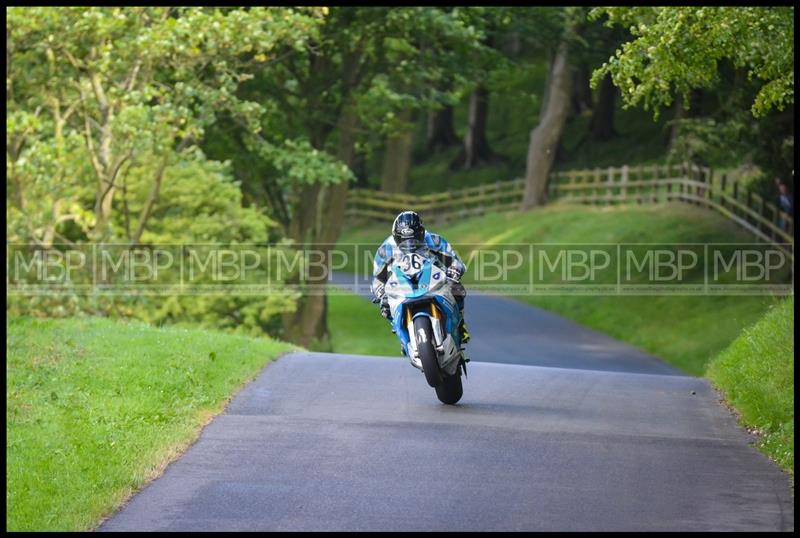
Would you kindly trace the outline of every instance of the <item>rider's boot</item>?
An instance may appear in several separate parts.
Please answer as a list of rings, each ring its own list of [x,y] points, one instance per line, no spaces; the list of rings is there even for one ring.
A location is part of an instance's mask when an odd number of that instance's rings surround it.
[[[462,316],[462,318],[459,327],[459,329],[461,333],[461,343],[464,344],[468,343],[470,339],[470,335],[466,327],[465,321],[464,320]]]

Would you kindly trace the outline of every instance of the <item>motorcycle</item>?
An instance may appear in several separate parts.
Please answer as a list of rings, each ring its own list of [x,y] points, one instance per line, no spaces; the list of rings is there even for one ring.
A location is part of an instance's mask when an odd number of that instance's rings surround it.
[[[436,390],[437,397],[443,403],[452,405],[458,402],[463,394],[461,374],[466,375],[466,363],[461,344],[461,335],[458,329],[461,321],[461,314],[452,292],[452,286],[446,275],[445,268],[434,255],[425,255],[422,251],[406,252],[394,262],[384,288],[392,317],[392,327],[412,365],[424,373],[427,383]]]

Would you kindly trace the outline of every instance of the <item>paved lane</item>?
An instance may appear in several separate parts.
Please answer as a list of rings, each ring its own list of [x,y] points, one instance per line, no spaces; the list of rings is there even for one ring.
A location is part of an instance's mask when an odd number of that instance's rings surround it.
[[[475,362],[471,366],[464,397],[458,406],[441,405],[421,374],[401,359],[296,352],[271,364],[231,402],[228,409],[211,423],[185,455],[102,526],[101,530],[341,530],[345,531],[506,530],[788,530],[793,528],[793,502],[788,476],[757,452],[704,380],[681,376]]]
[[[686,376],[654,357],[550,313],[509,299],[471,294],[466,301],[473,340],[469,345],[471,362],[462,400],[457,406],[441,405],[423,377],[402,358],[303,353],[289,355],[268,366],[206,429],[188,452],[104,525],[100,530],[339,530],[343,531],[510,530],[791,530],[795,522],[789,477],[756,450],[705,380]],[[367,287],[351,275],[335,275],[334,283],[365,294]]]

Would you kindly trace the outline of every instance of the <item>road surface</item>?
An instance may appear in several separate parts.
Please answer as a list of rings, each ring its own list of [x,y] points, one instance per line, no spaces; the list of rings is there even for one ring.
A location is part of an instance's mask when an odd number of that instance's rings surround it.
[[[440,404],[420,373],[402,358],[303,353],[288,354],[266,367],[203,432],[189,451],[99,528],[105,531],[474,531],[793,530],[793,496],[789,477],[749,444],[754,440],[741,430],[705,380],[684,376],[653,357],[540,310],[505,299],[469,297],[472,357],[462,400],[456,407]]]

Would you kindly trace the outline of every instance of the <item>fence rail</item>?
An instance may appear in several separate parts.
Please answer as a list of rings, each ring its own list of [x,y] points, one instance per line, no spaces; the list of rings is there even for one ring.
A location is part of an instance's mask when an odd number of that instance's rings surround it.
[[[713,169],[686,163],[678,163],[643,166],[625,166],[555,172],[551,174],[548,189],[549,199],[559,203],[576,203],[602,205],[620,203],[657,203],[679,201],[715,210],[765,242],[794,244],[794,217],[752,191],[747,191],[725,175],[715,175]],[[347,218],[386,221],[391,221],[398,212],[412,207],[428,221],[438,224],[456,218],[481,215],[490,212],[519,211],[524,189],[524,180],[517,179],[427,195],[396,194],[360,189],[351,190],[348,199]]]

